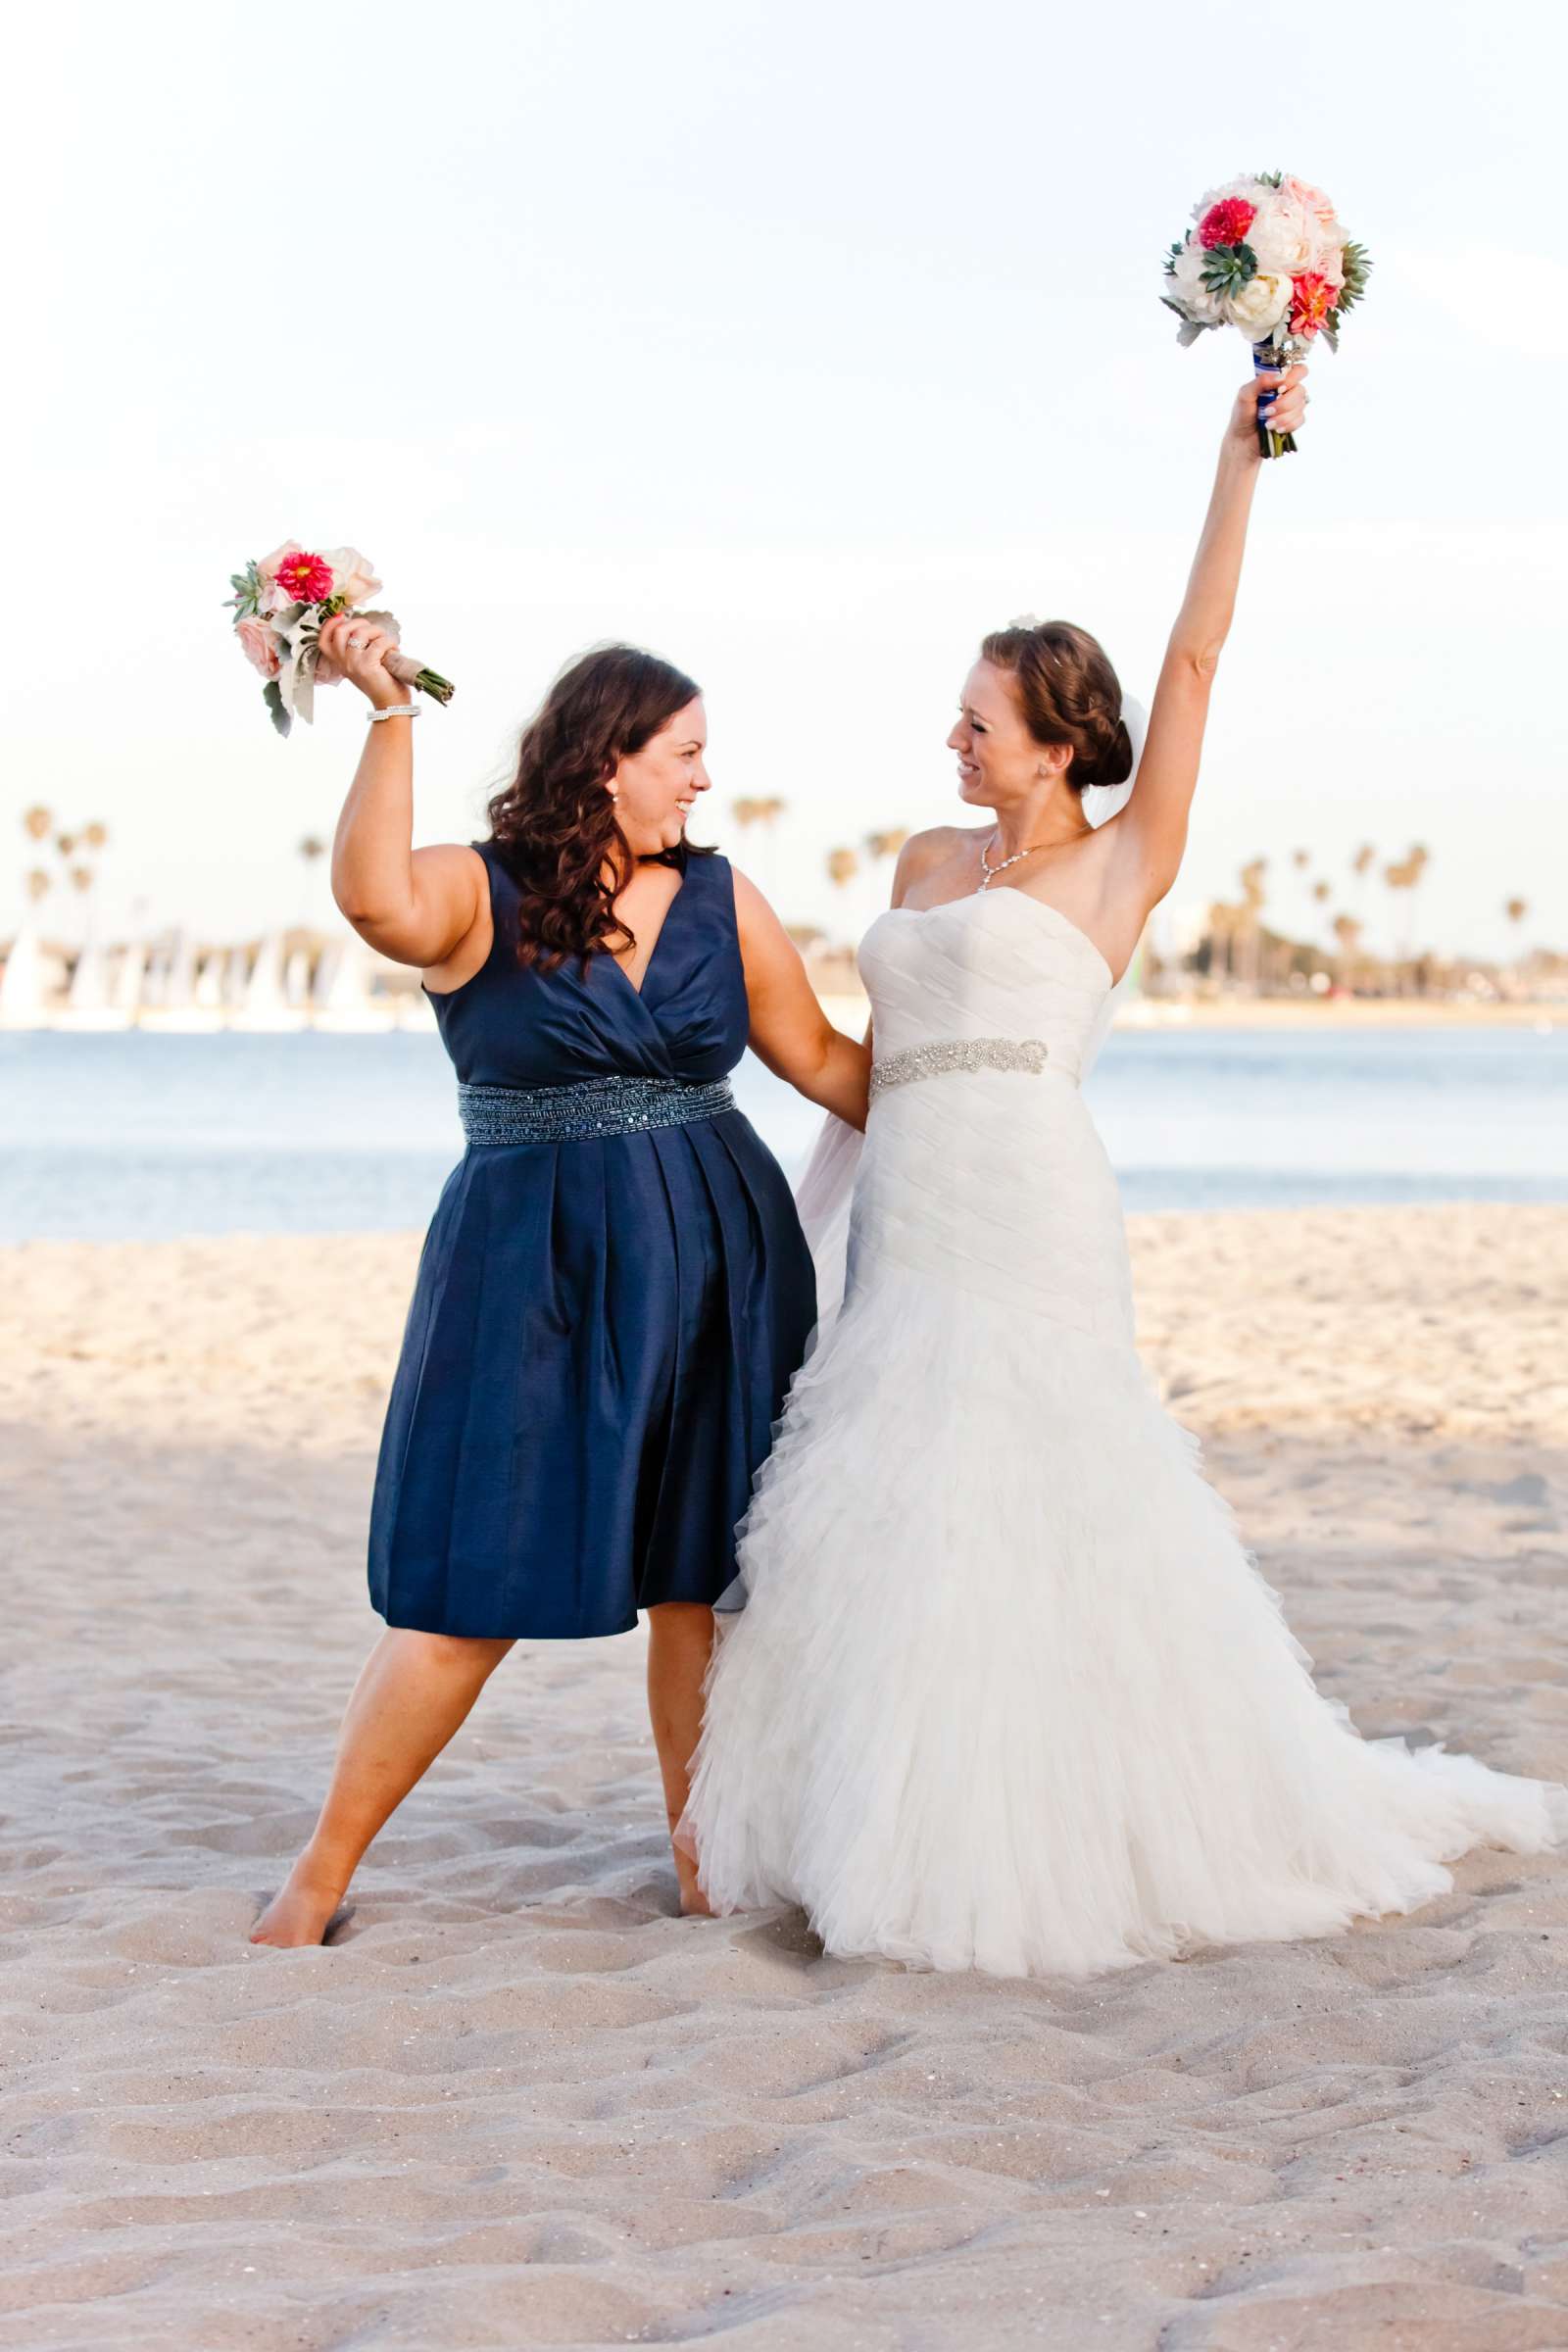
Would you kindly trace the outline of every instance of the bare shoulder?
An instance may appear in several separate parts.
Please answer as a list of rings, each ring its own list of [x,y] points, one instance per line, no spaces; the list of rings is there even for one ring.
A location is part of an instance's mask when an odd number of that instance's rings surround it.
[[[427,910],[439,937],[446,941],[445,951],[431,961],[418,956],[424,979],[432,993],[449,993],[473,976],[487,960],[494,939],[489,871],[484,858],[470,845],[445,843],[414,850],[411,860],[416,896]]]
[[[960,857],[973,836],[974,829],[943,824],[912,834],[901,850],[895,871],[891,896],[893,906],[900,905],[910,889]]]
[[[724,863],[728,866],[738,908],[744,902],[747,906],[767,905],[765,897],[747,873],[731,858],[725,857]]]
[[[759,886],[731,859],[726,861],[730,867],[737,922],[742,930],[760,925],[777,927],[778,919],[770,903]]]
[[[769,900],[756,883],[730,860],[736,926],[743,954],[748,958],[792,952],[788,932]]]
[[[412,854],[413,863],[426,877],[459,890],[467,887],[477,899],[488,894],[488,866],[478,850],[467,844],[441,843],[416,849]]]

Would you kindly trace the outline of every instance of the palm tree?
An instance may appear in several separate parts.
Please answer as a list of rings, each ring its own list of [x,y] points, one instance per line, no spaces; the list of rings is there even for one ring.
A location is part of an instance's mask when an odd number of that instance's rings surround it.
[[[1505,901],[1503,909],[1510,925],[1517,930],[1529,911],[1529,902],[1522,897],[1514,896]]]
[[[1254,994],[1258,991],[1261,977],[1261,912],[1266,897],[1264,878],[1267,862],[1266,857],[1257,857],[1241,868],[1239,877],[1243,892],[1240,932],[1245,944],[1246,981]]]
[[[1213,902],[1208,909],[1207,928],[1210,945],[1210,972],[1214,971],[1220,966],[1223,951],[1223,966],[1228,977],[1235,974],[1235,946],[1245,918],[1245,909],[1226,902]]]
[[[1410,916],[1407,911],[1402,922],[1399,918],[1399,893],[1413,893],[1419,876],[1419,866],[1413,856],[1391,863],[1384,869],[1384,881],[1391,894],[1391,923],[1393,958],[1396,968],[1408,960],[1410,950]],[[1402,974],[1398,980],[1399,994],[1403,989]]]
[[[731,804],[732,814],[744,832],[755,824],[762,826],[766,852],[759,860],[762,885],[770,896],[773,888],[773,833],[777,818],[786,810],[787,803],[779,796],[736,798]]]
[[[860,869],[860,860],[856,851],[848,846],[829,850],[825,859],[825,870],[836,892],[847,891]]]
[[[869,861],[873,880],[885,860],[897,858],[908,838],[907,829],[893,827],[868,833],[864,838],[864,848]]]
[[[1363,926],[1357,918],[1343,911],[1334,917],[1332,929],[1339,948],[1347,985],[1353,989],[1359,949]]]
[[[318,860],[325,855],[326,843],[321,837],[313,833],[302,836],[297,845],[297,854],[303,861],[307,878],[304,899],[304,922],[302,927],[307,931],[316,928],[314,900],[315,896],[310,879]]]
[[[1411,868],[1410,895],[1410,926],[1413,937],[1416,909],[1416,896],[1431,858],[1431,852],[1424,844],[1412,845],[1408,859]]]
[[[1390,895],[1391,949],[1397,954],[1398,910],[1397,893],[1405,886],[1405,871],[1400,861],[1396,860],[1388,863],[1383,870],[1383,881]]]
[[[77,894],[85,896],[94,881],[94,868],[82,852],[98,853],[108,841],[108,828],[99,820],[93,820],[77,831],[54,831],[55,813],[44,804],[34,804],[24,810],[21,821],[25,837],[34,844],[50,844],[59,863],[54,874],[41,864],[27,871],[25,885],[30,902],[36,906],[54,888],[56,880],[68,881]]]

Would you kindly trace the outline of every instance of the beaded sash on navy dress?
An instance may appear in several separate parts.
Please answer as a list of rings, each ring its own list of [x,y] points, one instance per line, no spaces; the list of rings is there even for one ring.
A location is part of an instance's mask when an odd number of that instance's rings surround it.
[[[667,1077],[612,1074],[585,1080],[529,1088],[459,1083],[459,1114],[469,1146],[486,1147],[589,1139],[683,1125],[710,1119],[735,1107],[728,1079],[695,1084]]]

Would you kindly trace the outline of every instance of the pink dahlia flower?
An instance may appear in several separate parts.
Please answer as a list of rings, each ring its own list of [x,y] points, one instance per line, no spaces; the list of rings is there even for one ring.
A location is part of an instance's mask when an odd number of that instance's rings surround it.
[[[308,605],[323,602],[332,595],[334,583],[331,565],[318,555],[301,549],[285,555],[277,564],[275,576],[278,585],[297,603]]]
[[[1290,320],[1290,330],[1294,335],[1314,336],[1324,324],[1335,306],[1336,289],[1327,276],[1318,271],[1308,271],[1295,277],[1293,281]]]

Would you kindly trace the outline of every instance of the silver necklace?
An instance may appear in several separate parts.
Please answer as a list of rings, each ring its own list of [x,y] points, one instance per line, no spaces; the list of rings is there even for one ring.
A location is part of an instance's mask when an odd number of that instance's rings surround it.
[[[1044,844],[1031,845],[992,865],[987,855],[988,849],[998,839],[995,831],[990,843],[982,846],[980,856],[983,872],[983,878],[976,888],[980,892],[984,892],[994,878],[1006,870],[1012,865],[1050,845]]]

